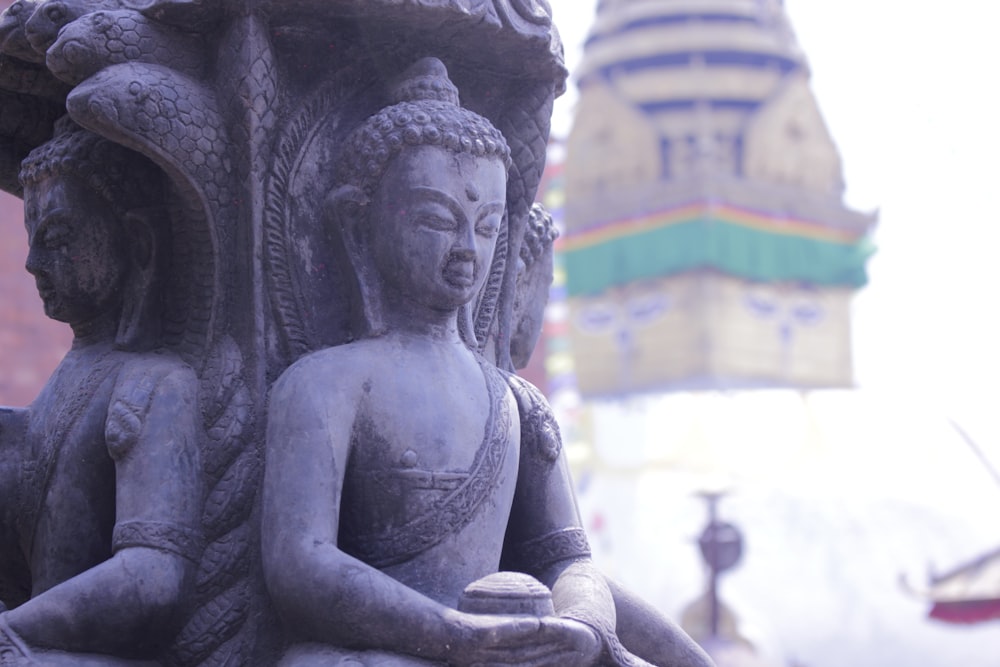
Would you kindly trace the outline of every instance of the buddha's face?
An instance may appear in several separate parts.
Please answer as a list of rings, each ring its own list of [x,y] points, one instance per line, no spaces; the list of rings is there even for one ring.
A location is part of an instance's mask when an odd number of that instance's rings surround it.
[[[473,299],[482,287],[488,274],[504,212],[506,196],[506,168],[498,158],[454,153],[436,146],[408,148],[391,161],[380,183],[371,206],[371,239],[376,271],[380,274],[388,296],[399,297],[438,311],[456,310]]]
[[[26,268],[34,277],[47,317],[70,324],[80,324],[119,310],[126,271],[126,257],[120,222],[108,203],[74,175],[58,175],[25,187],[24,196],[26,225],[29,242],[29,251]]]

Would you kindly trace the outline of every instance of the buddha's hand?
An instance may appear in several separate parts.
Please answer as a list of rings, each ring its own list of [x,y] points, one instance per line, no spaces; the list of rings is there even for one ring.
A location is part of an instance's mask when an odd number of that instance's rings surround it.
[[[601,654],[601,643],[597,633],[583,623],[569,619],[554,617],[495,616],[454,612],[454,638],[448,646],[448,664],[458,667],[564,667],[568,665],[583,667],[597,665]]]
[[[29,667],[37,664],[23,640],[12,630],[5,617],[6,613],[0,613],[0,667]]]

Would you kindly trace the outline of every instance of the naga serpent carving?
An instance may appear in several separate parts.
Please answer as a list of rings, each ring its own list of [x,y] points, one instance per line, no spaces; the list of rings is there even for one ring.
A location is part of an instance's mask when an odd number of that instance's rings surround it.
[[[17,166],[26,153],[49,138],[56,119],[66,111],[80,126],[149,157],[170,178],[171,258],[162,345],[178,355],[197,373],[203,436],[201,463],[206,490],[195,597],[187,620],[159,660],[170,665],[256,665],[276,642],[260,574],[257,513],[261,471],[262,415],[268,383],[297,358],[319,344],[312,311],[325,305],[303,297],[299,276],[312,258],[311,249],[328,242],[312,210],[297,199],[302,179],[309,179],[317,166],[305,163],[316,156],[329,162],[348,126],[382,103],[386,73],[421,56],[432,46],[467,81],[462,100],[496,125],[510,145],[512,162],[506,195],[508,223],[497,249],[498,260],[469,319],[481,351],[504,370],[510,370],[511,319],[518,258],[531,204],[544,166],[553,98],[561,93],[565,76],[560,47],[545,0],[337,0],[18,0],[0,19],[0,187],[18,193]],[[385,52],[372,50],[364,40],[384,26],[392,27]],[[542,458],[558,456],[558,441],[539,436]],[[338,122],[331,145],[316,144],[314,138]],[[529,425],[540,433],[553,427],[532,416]],[[493,41],[503,45],[503,54],[482,48]],[[449,35],[447,42],[433,42],[438,30]]]

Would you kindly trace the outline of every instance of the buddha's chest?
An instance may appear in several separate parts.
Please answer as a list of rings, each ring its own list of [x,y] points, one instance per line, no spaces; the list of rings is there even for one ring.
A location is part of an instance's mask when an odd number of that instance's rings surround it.
[[[86,356],[78,358],[71,352],[58,368],[31,407],[26,435],[29,466],[34,470],[33,476],[35,484],[48,487],[50,493],[57,492],[60,479],[67,479],[66,483],[75,485],[91,477],[96,469],[112,464],[105,445],[105,432],[108,408],[120,364],[117,358],[111,354],[94,357]]]
[[[114,464],[105,447],[106,416],[118,366],[111,359],[87,368],[80,364],[62,364],[32,407],[26,437],[27,456],[23,464],[20,514],[25,551],[29,554],[35,594],[55,585],[109,557],[111,536],[115,518],[116,481]]]
[[[478,534],[480,526],[503,535],[516,483],[519,454],[519,430],[515,402],[499,377],[488,377],[488,389],[480,397],[457,394],[461,399],[450,402],[447,413],[428,408],[395,420],[384,416],[382,422],[358,422],[345,475],[340,515],[341,519],[340,540],[346,550],[376,566],[402,561],[466,530]]]

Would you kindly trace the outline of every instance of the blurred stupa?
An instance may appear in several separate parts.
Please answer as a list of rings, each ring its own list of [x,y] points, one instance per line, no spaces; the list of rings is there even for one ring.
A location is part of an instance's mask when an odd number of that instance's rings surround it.
[[[546,382],[563,431],[595,557],[606,572],[639,589],[703,642],[720,667],[816,667],[908,665],[994,667],[1000,646],[994,623],[956,628],[927,619],[925,608],[896,585],[900,571],[920,571],[929,560],[956,564],[995,545],[995,484],[928,396],[919,399],[852,388],[850,300],[865,283],[874,217],[845,207],[841,161],[809,85],[810,71],[779,0],[602,0],[576,76],[581,91],[572,133],[547,171],[543,200],[563,227],[552,299],[546,321]],[[693,543],[701,527],[697,495],[718,487],[732,491],[726,514],[748,542],[738,566],[721,579],[699,559]],[[968,568],[931,581],[927,595],[972,589]],[[920,359],[913,359],[912,383],[921,388]]]
[[[601,0],[577,75],[580,97],[565,159],[565,235],[562,241],[576,382],[584,397],[618,396],[641,391],[768,387],[844,387],[852,385],[849,300],[864,283],[874,216],[851,211],[841,202],[844,188],[840,158],[809,86],[809,69],[778,0]]]

